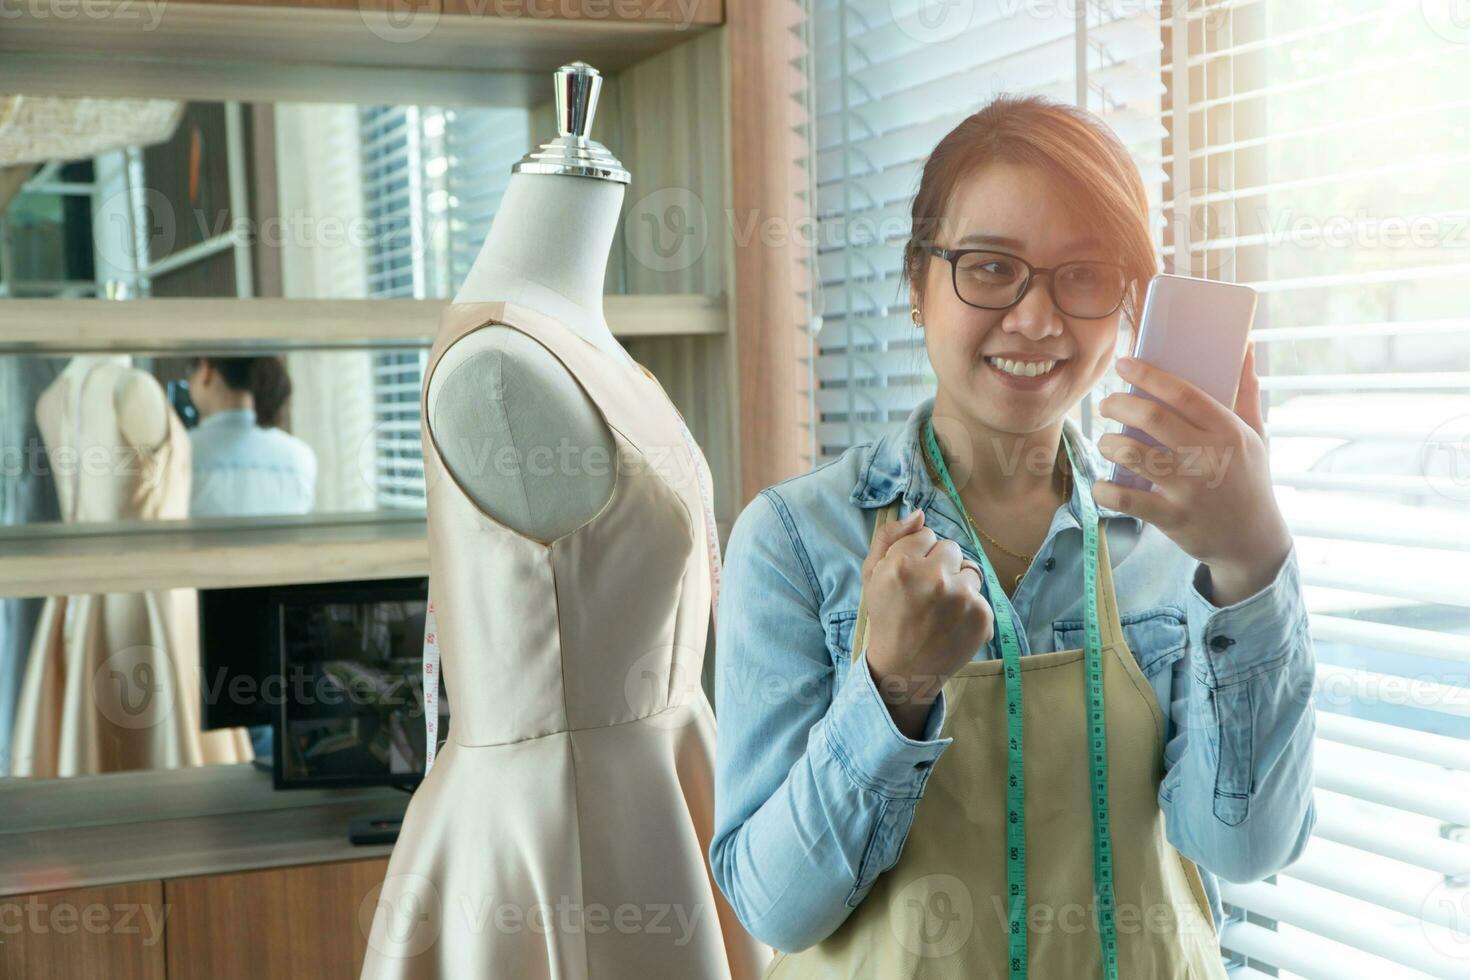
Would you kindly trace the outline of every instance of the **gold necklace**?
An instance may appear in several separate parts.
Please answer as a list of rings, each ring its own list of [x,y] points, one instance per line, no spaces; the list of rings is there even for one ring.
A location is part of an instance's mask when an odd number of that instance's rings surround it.
[[[976,524],[961,502],[961,511],[970,527],[987,541],[1006,554],[1025,562],[1021,572],[1015,575],[1011,591],[1015,592],[1036,554],[1027,555],[1018,553],[1007,548],[988,534]],[[1070,500],[1072,485],[1070,466],[1058,466],[1065,483],[1063,504]],[[928,453],[923,454],[931,479],[937,486],[940,482],[940,478]]]

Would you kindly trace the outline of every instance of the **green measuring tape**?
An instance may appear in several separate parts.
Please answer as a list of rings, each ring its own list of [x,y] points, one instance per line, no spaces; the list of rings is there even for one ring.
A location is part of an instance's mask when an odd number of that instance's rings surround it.
[[[1097,609],[1098,539],[1099,527],[1097,511],[1086,481],[1074,479],[1074,488],[1083,511],[1085,608],[1085,662],[1088,693],[1089,743],[1094,849],[1094,879],[1099,931],[1106,980],[1118,979],[1112,854],[1107,793],[1108,780],[1100,629]],[[990,599],[1002,652],[1007,703],[1007,863],[1009,976],[1014,980],[1025,978],[1028,973],[1024,772],[1020,655],[1013,612],[1003,589],[992,587]],[[945,464],[929,418],[922,426],[926,449],[960,515],[967,514]],[[987,580],[993,586],[1000,581],[968,520],[965,524]],[[1072,446],[1064,434],[1062,439],[1074,474],[1080,472]]]

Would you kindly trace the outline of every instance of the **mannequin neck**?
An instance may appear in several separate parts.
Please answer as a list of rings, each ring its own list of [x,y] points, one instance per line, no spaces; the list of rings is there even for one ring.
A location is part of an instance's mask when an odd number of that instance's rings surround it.
[[[127,368],[132,366],[131,356],[127,354],[92,354],[80,354],[73,356],[62,372],[69,376],[84,374],[96,367],[107,365]]]
[[[617,228],[624,191],[622,185],[610,181],[579,177],[517,173],[512,176],[484,245],[455,298],[456,303],[504,301],[524,306],[560,321],[609,354],[630,360],[610,331],[602,309],[607,260]]]

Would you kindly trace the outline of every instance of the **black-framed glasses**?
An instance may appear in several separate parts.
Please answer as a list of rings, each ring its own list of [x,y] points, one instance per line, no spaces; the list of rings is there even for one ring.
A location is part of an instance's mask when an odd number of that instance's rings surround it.
[[[1126,294],[1127,278],[1122,266],[1112,263],[1088,260],[1066,262],[1050,268],[1034,267],[1019,256],[991,249],[952,249],[927,245],[925,250],[951,263],[954,291],[961,301],[974,307],[991,310],[1007,309],[1020,302],[1033,280],[1040,274],[1051,274],[1050,293],[1057,308],[1065,315],[1081,319],[1096,319],[1109,316],[1121,306]]]

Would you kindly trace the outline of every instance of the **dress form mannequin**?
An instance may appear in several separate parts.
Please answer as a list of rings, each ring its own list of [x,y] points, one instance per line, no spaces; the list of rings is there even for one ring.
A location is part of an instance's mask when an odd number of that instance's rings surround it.
[[[15,775],[49,778],[138,769],[165,768],[246,761],[253,755],[244,729],[202,730],[198,710],[199,666],[197,595],[192,588],[47,596],[37,621],[13,724],[12,765]],[[148,373],[134,368],[126,355],[87,355],[74,358],[36,400],[36,421],[50,457],[61,515],[67,522],[172,520],[187,518],[190,492],[190,442],[160,384]]]
[[[130,448],[145,450],[158,446],[167,437],[167,414],[171,409],[163,388],[150,373],[133,367],[129,355],[84,354],[73,357],[58,377],[58,383],[43,393],[36,406],[36,421],[44,443],[54,451],[57,447],[72,446],[72,435],[61,431],[63,414],[62,393],[73,389],[95,372],[102,376],[90,379],[86,397],[96,398],[100,389],[111,391],[119,432]],[[71,519],[76,502],[73,498],[74,486],[70,479],[57,479],[57,491],[62,513]]]
[[[614,489],[615,441],[594,404],[558,358],[522,332],[502,325],[473,331],[448,349],[429,383],[427,421],[450,471],[476,502],[497,520],[539,541],[549,541],[585,523],[604,506]],[[636,374],[642,371],[612,334],[604,317],[602,298],[607,260],[619,218],[627,175],[614,161],[611,178],[602,163],[594,179],[566,172],[541,172],[524,161],[516,167],[484,245],[454,301],[460,303],[508,301],[551,316]],[[578,61],[556,73],[560,139],[589,131],[601,79],[596,70]],[[591,88],[578,100],[577,85]]]

